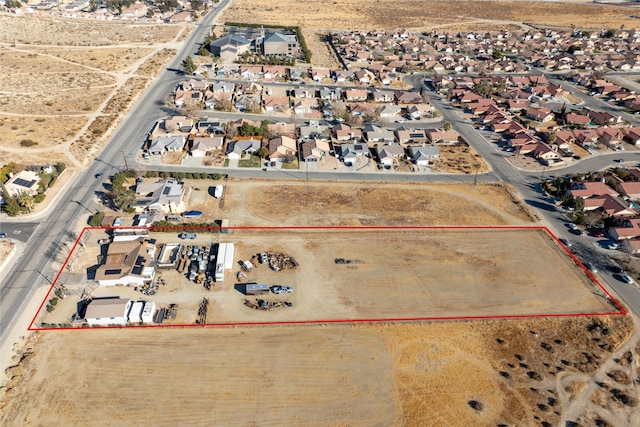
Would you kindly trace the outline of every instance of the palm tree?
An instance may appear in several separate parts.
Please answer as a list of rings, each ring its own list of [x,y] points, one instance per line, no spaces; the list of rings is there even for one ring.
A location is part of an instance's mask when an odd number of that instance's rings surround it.
[[[25,191],[23,191],[19,193],[18,198],[18,203],[20,206],[25,208],[30,212],[34,204],[34,197]]]

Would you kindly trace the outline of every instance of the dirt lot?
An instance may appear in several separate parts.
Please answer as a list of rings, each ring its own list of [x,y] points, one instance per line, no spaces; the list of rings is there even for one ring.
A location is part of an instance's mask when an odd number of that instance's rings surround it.
[[[352,183],[275,181],[263,182],[243,180],[228,180],[225,185],[223,200],[214,199],[209,193],[208,187],[216,184],[200,181],[187,182],[194,188],[190,201],[190,209],[200,210],[204,212],[203,222],[229,218],[232,225],[508,225],[531,223],[533,217],[530,210],[509,185],[496,184],[459,185],[455,184],[425,185],[386,183],[359,183],[356,189]]]
[[[0,91],[0,121],[4,138],[0,143],[0,156],[5,161],[42,164],[63,161],[72,169],[83,167],[99,148],[119,119],[117,114],[125,115],[128,108],[155,75],[168,61],[178,45],[174,42],[187,27],[170,25],[140,25],[125,23],[70,20],[39,15],[19,16],[2,14],[0,18],[0,79],[5,83]],[[118,114],[110,113],[115,109]]]
[[[606,420],[612,425],[633,425],[632,408],[611,397],[632,393],[634,385],[618,383],[609,374],[621,381],[637,377],[638,335],[631,336],[632,323],[629,317],[611,317],[415,324],[338,325],[142,330],[112,330],[38,333],[8,372],[12,379],[6,390],[0,422],[6,426],[49,424],[223,425],[232,420],[234,425],[422,425],[437,426],[542,425],[565,425],[564,420],[585,420],[582,425],[594,425],[594,419]],[[602,399],[593,404],[589,398],[596,392]]]
[[[213,242],[234,242],[236,260],[248,260],[260,252],[281,253],[295,258],[299,267],[277,271],[257,262],[245,281],[294,287],[294,293],[264,296],[269,301],[291,301],[294,306],[265,311],[244,307],[244,300],[256,301],[254,296],[244,296],[244,287],[235,279],[240,266],[226,272],[225,282],[215,284],[211,292],[172,271],[161,273],[166,282],[151,299],[163,307],[179,303],[181,316],[168,323],[195,324],[199,303],[203,297],[209,298],[209,313],[207,323],[282,321],[394,319],[490,316],[565,313],[595,313],[617,311],[606,299],[603,292],[571,260],[544,230],[449,230],[428,230],[402,230],[353,231],[321,230],[309,232],[293,231],[236,230],[228,235],[199,233],[198,244],[208,246]],[[37,323],[68,323],[80,298],[68,297],[58,303],[54,316],[47,316]],[[137,299],[142,296],[131,289],[101,287],[90,293],[96,297],[120,295],[125,298]],[[97,246],[90,241],[82,257],[89,262],[78,262],[77,269],[80,273],[96,262]],[[156,233],[150,236],[160,242],[176,242],[175,234]],[[346,258],[350,264],[335,264],[335,258]],[[75,290],[75,284],[66,278],[65,287]],[[532,253],[537,254],[535,263],[529,258]]]
[[[2,264],[8,256],[15,245],[13,242],[9,241],[0,241],[0,264]]]
[[[494,23],[496,28],[512,23],[534,23],[539,25],[572,26],[595,29],[608,28],[619,28],[622,23],[629,28],[637,27],[637,21],[629,17],[634,14],[634,9],[583,1],[579,8],[575,2],[522,1],[431,0],[416,1],[406,0],[371,3],[363,0],[333,0],[330,5],[321,0],[312,0],[301,3],[294,0],[264,1],[261,8],[255,8],[251,0],[236,0],[225,12],[221,21],[290,25],[295,24],[305,28],[324,29],[353,29],[357,28],[398,29],[405,28],[418,29],[441,28],[452,24],[473,27],[473,23],[484,25]]]

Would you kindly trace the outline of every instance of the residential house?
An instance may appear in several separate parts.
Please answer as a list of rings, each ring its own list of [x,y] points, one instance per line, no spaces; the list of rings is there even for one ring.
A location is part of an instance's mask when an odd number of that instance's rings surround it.
[[[433,161],[435,159],[439,158],[439,151],[438,147],[431,145],[413,145],[408,147],[410,157],[413,163],[419,166],[429,166]]]
[[[593,122],[599,125],[605,125],[618,124],[623,122],[621,116],[615,116],[608,112],[602,112],[591,110],[589,110],[589,116]]]
[[[431,105],[422,103],[424,104],[415,104],[407,107],[407,113],[412,119],[417,120],[430,114],[432,110]]]
[[[363,133],[365,134],[367,141],[372,142],[389,142],[387,143],[395,142],[395,135],[393,131],[388,129],[384,129],[376,126],[368,124],[364,126]]]
[[[452,130],[446,131],[438,129],[429,129],[425,131],[431,143],[446,144],[455,144],[459,143],[460,139],[460,135],[456,131]]]
[[[542,122],[546,122],[554,120],[554,116],[550,109],[545,107],[540,108],[527,108],[525,111],[525,117],[531,120]]]
[[[35,196],[38,192],[40,177],[35,171],[23,170],[13,175],[4,185],[10,197],[17,197],[19,194],[24,192],[30,195]]]
[[[186,201],[188,197],[188,192],[183,182],[169,179],[165,179],[152,182],[141,182],[136,185],[135,194],[135,201],[133,207],[137,212],[150,211],[161,211],[167,213],[182,213],[186,208]]]
[[[302,159],[306,162],[316,162],[320,161],[327,156],[331,155],[331,150],[330,141],[323,139],[315,139],[303,142],[300,147]]]
[[[226,154],[229,159],[241,159],[244,154],[253,154],[257,152],[261,147],[261,137],[236,137],[229,142]]]
[[[312,79],[316,82],[320,82],[324,79],[329,79],[331,76],[331,72],[329,69],[317,68],[312,68],[311,75]]]
[[[581,197],[585,199],[590,198],[596,196],[602,196],[607,194],[615,196],[619,196],[617,192],[603,182],[598,181],[590,182],[580,181],[582,182],[575,182],[571,183],[571,188],[568,190],[572,197]]]
[[[640,127],[632,127],[630,128],[626,128],[622,130],[627,134],[625,138],[630,144],[638,146],[640,145]]]
[[[345,98],[345,100],[351,102],[362,101],[366,101],[368,97],[368,93],[367,90],[363,89],[345,89],[347,90],[343,91]]]
[[[398,144],[386,144],[382,145],[376,145],[376,153],[380,163],[384,166],[391,166],[395,160],[402,159],[406,158],[405,150],[404,147]]]
[[[370,157],[370,152],[369,148],[367,144],[361,143],[351,144],[353,143],[347,143],[339,146],[340,160],[347,164],[351,165],[355,164],[358,159],[365,157]]]
[[[609,229],[609,233],[612,238],[617,241],[621,240],[632,239],[640,237],[640,218],[629,218],[623,220],[621,225],[619,226],[612,227]]]
[[[394,102],[395,98],[395,94],[394,91],[387,90],[373,89],[371,92],[372,98],[374,102],[387,103]]]
[[[127,324],[128,320],[128,314],[132,305],[132,301],[127,299],[123,299],[119,297],[104,297],[102,298],[93,298],[86,307],[85,316],[85,320],[89,326],[123,326]]]
[[[320,89],[319,94],[320,99],[327,100],[338,100],[342,98],[342,92],[341,88],[337,87],[325,87]]]
[[[426,143],[430,141],[426,131],[422,129],[407,129],[402,127],[395,130],[396,137],[398,143],[402,144],[413,143]]]
[[[362,139],[362,132],[360,129],[352,128],[348,125],[343,123],[340,123],[333,126],[331,130],[336,139],[339,141],[357,140],[358,141]]]
[[[187,139],[183,136],[163,136],[153,138],[150,145],[149,144],[148,153],[151,155],[158,155],[162,156],[168,152],[179,152],[183,150]]]
[[[567,113],[565,116],[565,125],[572,125],[577,126],[584,127],[590,124],[591,118],[587,115],[578,114],[574,113]]]
[[[419,103],[423,103],[423,98],[419,93],[411,91],[399,91],[395,93],[395,98],[396,102],[400,104]]]
[[[153,280],[155,276],[154,258],[156,249],[155,240],[141,238],[136,240],[113,242],[108,245],[107,252],[103,264],[99,265],[95,273],[95,280],[102,286],[113,286],[117,285],[130,286],[141,286]]]
[[[300,49],[296,34],[283,34],[276,32],[266,37],[262,44],[263,55],[270,55],[284,57],[296,57],[300,54]]]
[[[220,136],[215,136],[211,137],[195,137],[193,140],[190,152],[191,156],[201,158],[208,154],[212,152],[221,150],[224,144],[224,138]]]
[[[297,156],[297,144],[296,139],[285,136],[281,136],[269,140],[268,146],[269,152],[269,160],[274,161],[281,162],[287,160],[294,160]]]
[[[290,106],[290,101],[288,97],[268,96],[263,96],[263,108],[267,113],[272,112],[283,112],[288,110]]]
[[[381,109],[380,110],[380,118],[385,119],[392,119],[399,116],[400,115],[402,111],[401,107],[395,104],[391,104],[387,105],[383,105]]]
[[[619,186],[625,196],[626,195],[630,199],[636,200],[640,199],[640,182],[629,181],[627,182],[619,182]]]
[[[584,202],[584,211],[596,210],[600,210],[605,214],[613,218],[618,218],[631,217],[637,215],[637,213],[629,203],[618,197],[610,194],[604,194],[604,195],[588,198]]]
[[[293,107],[295,114],[299,116],[303,116],[310,113],[318,107],[318,101],[314,98],[304,98],[296,101]]]
[[[209,49],[214,56],[219,57],[224,61],[229,62],[235,62],[243,54],[251,50],[251,41],[241,36],[234,34],[228,34],[213,41],[209,44]]]

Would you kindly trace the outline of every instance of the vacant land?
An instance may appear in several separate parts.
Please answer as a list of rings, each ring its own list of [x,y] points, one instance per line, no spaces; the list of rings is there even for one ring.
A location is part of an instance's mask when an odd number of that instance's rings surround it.
[[[81,20],[68,20],[38,15],[24,16],[0,15],[0,79],[5,83],[0,91],[0,120],[4,137],[0,143],[0,156],[6,161],[41,164],[63,161],[72,169],[81,168],[89,161],[128,108],[166,63],[177,45],[174,42],[186,28],[181,26],[155,25],[139,25],[128,23],[89,22]]]
[[[194,190],[190,200],[190,207],[204,212],[203,220],[208,221],[229,217],[232,225],[512,225],[532,223],[534,217],[528,207],[513,188],[507,184],[479,184],[475,185],[441,184],[422,185],[387,183],[360,183],[356,186],[350,182],[319,182],[271,181],[267,183],[243,180],[227,180],[223,201],[211,197],[207,182],[189,181]]]
[[[15,245],[13,242],[9,241],[0,241],[0,264],[6,260],[6,259],[13,249]]]
[[[594,419],[608,420],[611,425],[632,425],[632,408],[612,397],[633,394],[633,385],[617,383],[608,373],[621,381],[635,376],[638,336],[631,335],[632,323],[629,317],[611,317],[415,324],[336,325],[186,329],[81,330],[74,332],[39,332],[7,373],[12,379],[6,388],[0,422],[6,426],[49,424],[135,425],[223,425],[232,420],[234,425],[396,425],[465,426],[561,424],[562,416],[571,411],[571,421],[584,416],[584,425],[594,425]],[[594,404],[589,398],[595,391],[603,398]]]
[[[617,311],[594,282],[569,258],[545,230],[453,229],[405,230],[337,230],[295,231],[236,230],[229,235],[199,233],[200,242],[205,245],[220,241],[235,243],[235,260],[248,260],[261,251],[291,255],[299,264],[298,268],[273,271],[268,266],[256,263],[246,280],[251,282],[292,286],[295,292],[290,295],[268,295],[267,300],[293,302],[292,307],[269,311],[255,310],[244,306],[244,289],[241,284],[234,286],[239,266],[227,272],[225,282],[216,284],[210,292],[170,270],[161,276],[168,282],[151,299],[165,308],[174,303],[180,306],[181,316],[174,322],[180,324],[194,323],[202,297],[210,299],[207,323],[241,322],[439,318],[483,316],[514,316],[535,314],[594,313]],[[36,323],[68,323],[80,299],[67,296],[57,307],[55,317],[47,316]],[[91,295],[98,297],[118,295],[133,299],[141,297],[133,289],[119,288],[97,288]],[[77,264],[80,272],[94,264],[97,253],[89,249],[84,253],[89,265]],[[158,243],[176,241],[176,236],[158,233],[152,236]],[[335,257],[349,260],[349,264],[336,264]],[[67,289],[74,284],[65,279]],[[536,262],[530,261],[535,252]]]
[[[261,3],[261,7],[256,9],[250,0],[236,0],[224,13],[222,21],[254,23],[269,23],[275,25],[299,25],[306,28],[329,29],[399,29],[403,28],[420,29],[438,28],[465,25],[472,27],[476,22],[482,25],[494,23],[496,29],[510,23],[528,23],[542,26],[547,25],[598,29],[610,27],[619,28],[621,24],[632,29],[638,22],[629,16],[634,14],[634,9],[586,2],[578,7],[573,3],[541,1],[487,1],[465,0],[414,0],[385,1],[372,3],[362,0],[334,0],[329,3],[321,0],[312,0],[301,3],[295,0],[269,0]]]

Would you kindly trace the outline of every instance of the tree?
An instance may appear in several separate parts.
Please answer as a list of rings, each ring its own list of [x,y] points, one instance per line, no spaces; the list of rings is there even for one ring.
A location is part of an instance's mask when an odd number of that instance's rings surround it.
[[[484,96],[485,97],[491,94],[493,90],[493,88],[491,82],[487,80],[481,80],[481,81],[475,84],[473,90],[480,95]]]
[[[4,184],[0,183],[0,187],[2,188],[2,192],[5,197],[5,203],[2,207],[3,211],[7,213],[10,216],[15,216],[19,213],[20,209],[19,205],[16,198],[10,196]]]
[[[183,70],[186,75],[192,75],[196,69],[197,67],[193,60],[191,56],[187,56],[187,57],[182,63]]]
[[[207,50],[206,45],[203,44],[201,48],[199,49],[198,54],[200,56],[211,56],[211,53]]]
[[[20,207],[24,208],[28,211],[30,212],[35,202],[34,201],[34,197],[26,191],[23,191],[18,194],[17,201]]]
[[[555,143],[557,139],[557,135],[552,131],[550,131],[547,136],[547,143],[549,144],[553,144]]]
[[[264,146],[260,148],[257,153],[258,155],[261,159],[265,159],[269,155],[269,151],[267,147]]]
[[[115,187],[112,192],[112,198],[114,205],[123,210],[127,210],[131,204],[133,204],[135,200],[135,195],[134,191],[121,186],[119,187]]]
[[[203,0],[191,0],[191,6],[194,11],[197,11],[203,8],[204,4]]]
[[[444,131],[450,131],[452,128],[452,124],[449,122],[445,122],[443,126]]]
[[[90,226],[97,227],[101,226],[104,217],[104,213],[102,212],[97,212],[90,217],[89,224]]]
[[[154,15],[154,11],[150,8],[148,8],[146,13],[146,17],[148,18],[152,18]]]

